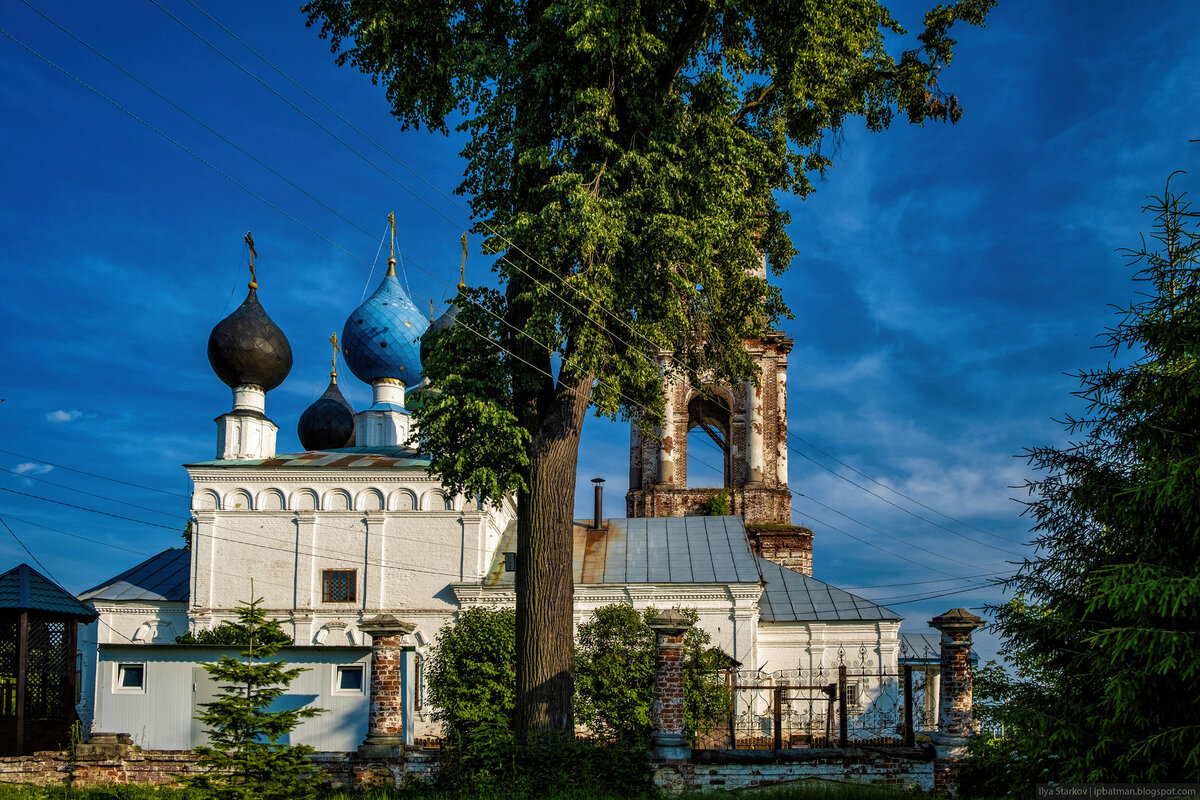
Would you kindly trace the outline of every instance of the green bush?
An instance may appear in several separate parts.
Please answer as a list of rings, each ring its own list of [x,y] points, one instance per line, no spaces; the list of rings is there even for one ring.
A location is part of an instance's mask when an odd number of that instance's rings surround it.
[[[176,637],[175,643],[188,645],[235,646],[244,647],[250,644],[249,632],[245,626],[237,623],[223,622],[214,628],[194,633],[190,631]],[[290,646],[293,640],[277,625],[259,629],[256,633],[260,644],[269,644],[277,646]]]
[[[723,489],[721,491],[705,500],[700,506],[700,510],[703,515],[710,516],[727,516],[731,514],[731,503],[729,494],[727,490]]]
[[[622,603],[597,608],[590,620],[579,627],[576,648],[576,715],[598,738],[643,746],[650,734],[656,652],[655,635],[648,623],[659,613],[652,607],[641,613]],[[724,656],[718,649],[710,647],[710,636],[702,629],[694,625],[684,637],[684,662],[686,722],[689,731],[706,730],[721,721],[728,712],[729,697],[719,674]],[[693,609],[675,609],[694,623],[699,617]]]

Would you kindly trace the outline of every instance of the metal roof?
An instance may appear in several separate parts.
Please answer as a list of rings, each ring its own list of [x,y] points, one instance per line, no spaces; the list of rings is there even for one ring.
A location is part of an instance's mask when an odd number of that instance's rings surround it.
[[[760,601],[760,615],[764,622],[810,621],[900,621],[902,617],[889,609],[809,576],[783,567],[773,562],[759,558],[766,586]]]
[[[80,600],[171,602],[186,602],[189,598],[190,562],[190,551],[185,549],[168,549],[90,589],[80,594]]]
[[[211,460],[187,464],[188,467],[242,467],[253,466],[295,468],[333,468],[366,469],[428,467],[430,462],[428,458],[418,456],[415,450],[403,447],[350,447],[291,454],[280,454],[267,458],[239,460]]]
[[[661,518],[609,519],[604,529],[592,529],[589,522],[576,521],[573,531],[574,546],[573,575],[576,584],[607,585],[681,583],[766,583],[760,602],[761,619],[767,622],[820,621],[901,620],[900,616],[890,610],[818,580],[784,568],[752,553],[741,517],[688,516]],[[504,532],[492,567],[484,581],[484,587],[513,586],[514,573],[504,571],[504,552],[516,552],[515,524]]]
[[[21,564],[0,576],[0,609],[32,610],[72,616],[90,621],[96,617],[96,613],[63,589],[26,564]]]

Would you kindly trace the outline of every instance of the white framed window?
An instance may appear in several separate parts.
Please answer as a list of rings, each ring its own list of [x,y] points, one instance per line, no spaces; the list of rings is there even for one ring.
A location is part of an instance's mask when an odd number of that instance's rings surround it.
[[[147,668],[145,662],[125,662],[115,664],[115,670],[113,688],[114,693],[142,694],[146,693],[146,676]]]
[[[365,665],[361,664],[351,664],[349,665],[336,665],[333,672],[333,680],[332,693],[336,695],[361,695],[365,693],[366,685]]]

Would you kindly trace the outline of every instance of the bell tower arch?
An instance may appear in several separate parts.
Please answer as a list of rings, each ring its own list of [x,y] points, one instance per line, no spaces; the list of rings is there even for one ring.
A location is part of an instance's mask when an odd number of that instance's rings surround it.
[[[626,497],[626,514],[632,518],[684,516],[706,514],[705,503],[724,492],[728,498],[731,514],[742,517],[757,554],[797,571],[812,575],[812,531],[791,523],[791,495],[788,485],[787,412],[787,358],[794,343],[783,332],[774,331],[745,343],[760,372],[758,387],[751,380],[738,385],[690,384],[686,379],[664,378],[664,421],[656,437],[642,437],[636,420],[631,426],[630,487]],[[723,486],[688,487],[688,433],[696,428],[711,438],[723,454]],[[718,458],[712,449],[706,449],[708,459]]]

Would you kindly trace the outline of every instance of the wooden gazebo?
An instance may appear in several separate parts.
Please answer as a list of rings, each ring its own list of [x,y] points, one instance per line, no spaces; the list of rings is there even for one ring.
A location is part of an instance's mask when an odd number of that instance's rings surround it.
[[[68,744],[71,726],[76,720],[76,657],[77,625],[81,621],[86,624],[97,618],[95,612],[25,563],[0,576],[0,755],[21,755],[39,750],[60,749]]]

